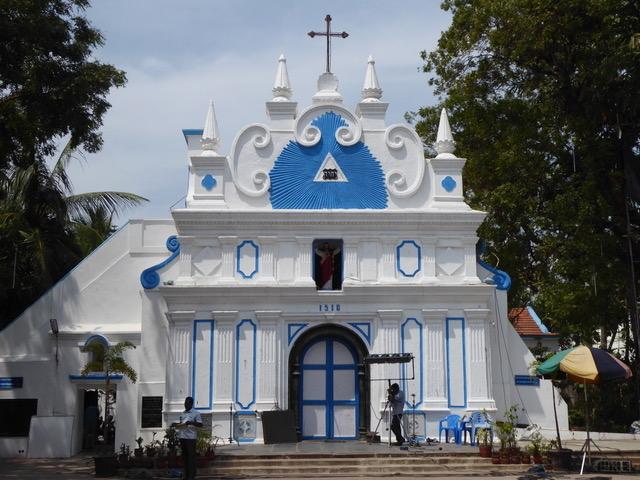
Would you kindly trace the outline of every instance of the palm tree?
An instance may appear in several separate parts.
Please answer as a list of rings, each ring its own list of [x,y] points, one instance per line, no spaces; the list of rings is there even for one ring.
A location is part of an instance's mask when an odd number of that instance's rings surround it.
[[[66,170],[73,158],[78,158],[68,142],[52,169],[42,160],[35,160],[27,165],[15,166],[6,171],[0,171],[0,266],[0,327],[13,317],[108,237],[113,230],[112,221],[113,217],[124,210],[146,201],[143,197],[127,192],[109,191],[75,194]],[[102,215],[109,223],[109,227],[89,234],[82,224],[90,224],[96,215]]]
[[[120,342],[113,346],[107,346],[100,342],[94,341],[85,346],[81,351],[90,353],[90,358],[81,371],[81,375],[85,376],[91,373],[103,373],[105,376],[105,401],[104,420],[106,424],[109,404],[109,395],[111,388],[111,376],[117,374],[123,375],[130,379],[134,384],[137,380],[137,373],[128,363],[124,358],[124,352],[129,349],[136,349],[135,345],[128,341]],[[104,427],[104,444],[109,445],[109,429]]]

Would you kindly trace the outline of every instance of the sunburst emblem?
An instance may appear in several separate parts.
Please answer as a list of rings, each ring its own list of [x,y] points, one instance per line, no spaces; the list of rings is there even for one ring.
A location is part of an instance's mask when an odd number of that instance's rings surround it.
[[[291,140],[277,158],[270,173],[270,201],[274,209],[383,209],[387,207],[387,193],[384,181],[385,177],[379,162],[370,152],[367,146],[361,142],[351,146],[344,146],[338,143],[335,137],[336,129],[348,125],[341,116],[333,112],[326,112],[311,123],[321,131],[321,139],[315,146],[307,147]]]

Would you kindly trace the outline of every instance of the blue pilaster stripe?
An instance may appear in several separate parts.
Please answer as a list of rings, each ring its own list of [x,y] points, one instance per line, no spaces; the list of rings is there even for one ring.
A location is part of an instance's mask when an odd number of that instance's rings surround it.
[[[255,403],[256,395],[256,359],[257,349],[256,336],[257,328],[255,323],[250,319],[243,319],[236,327],[236,347],[235,384],[235,391],[236,403],[243,409],[248,409]],[[239,344],[242,325],[248,323],[252,328],[253,333],[252,348],[253,355],[252,358],[252,398],[248,403],[244,404],[241,401],[239,397],[239,385],[241,381],[246,381],[246,379],[241,379],[239,375],[240,371],[239,364],[240,366],[240,348]]]

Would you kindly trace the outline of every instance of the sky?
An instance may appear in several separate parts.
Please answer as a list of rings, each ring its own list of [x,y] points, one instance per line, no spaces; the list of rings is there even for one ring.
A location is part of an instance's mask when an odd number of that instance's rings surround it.
[[[435,50],[439,36],[450,25],[450,15],[440,9],[438,0],[350,0],[317,2],[285,0],[260,1],[238,0],[94,0],[85,14],[105,38],[105,45],[94,52],[96,57],[125,71],[128,79],[125,87],[111,91],[107,99],[113,105],[104,117],[102,150],[95,154],[85,154],[85,161],[74,163],[70,170],[75,192],[104,191],[124,191],[136,193],[149,199],[148,203],[125,212],[117,221],[120,225],[130,218],[170,218],[170,207],[184,205],[187,183],[188,163],[182,129],[203,128],[209,101],[214,101],[222,143],[218,151],[227,155],[236,133],[246,124],[266,121],[265,102],[271,100],[278,56],[285,53],[292,89],[300,111],[310,104],[317,80],[325,66],[325,40],[307,36],[308,31],[325,29],[324,16],[331,13],[333,31],[348,31],[349,38],[332,40],[332,72],[338,76],[345,106],[353,109],[359,100],[369,53],[374,56],[384,101],[391,103],[387,112],[387,124],[403,122],[405,112],[436,103],[427,75],[421,72],[420,50]]]

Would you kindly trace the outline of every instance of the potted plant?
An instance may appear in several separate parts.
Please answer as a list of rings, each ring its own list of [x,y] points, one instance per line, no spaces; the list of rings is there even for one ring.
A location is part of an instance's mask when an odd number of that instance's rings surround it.
[[[548,444],[538,431],[531,436],[530,443],[527,448],[532,458],[534,464],[543,464],[543,453],[548,450]]]
[[[199,429],[197,433],[196,444],[196,448],[198,467],[203,468],[207,466],[209,459],[207,456],[207,452],[209,452],[211,445],[211,441],[212,437],[211,432],[203,429]]]
[[[138,457],[142,457],[144,453],[144,449],[142,445],[143,441],[143,437],[139,437],[135,440],[138,446],[138,448],[134,449],[134,456],[140,458]]]
[[[130,455],[130,447],[124,443],[122,443],[119,450],[118,457],[118,462],[120,466],[124,466],[128,465],[128,463]]]
[[[477,437],[479,448],[479,453],[481,457],[486,458],[491,458],[492,454],[492,446],[490,442],[491,437],[489,429],[479,429],[477,432]]]
[[[146,456],[151,458],[155,457],[158,443],[155,439],[157,432],[153,432],[152,439],[145,447],[145,452]]]
[[[552,440],[549,444],[549,449],[547,453],[549,460],[549,462],[554,470],[571,470],[572,464],[572,451],[569,449],[561,448],[555,440]]]

